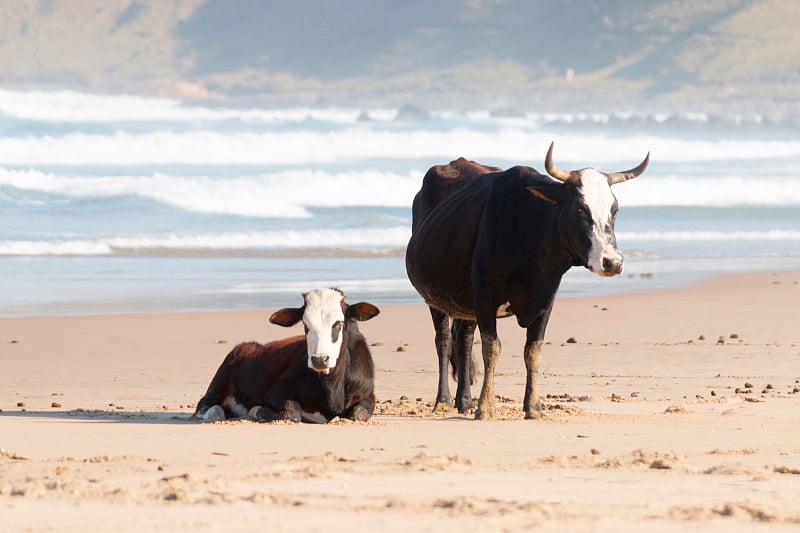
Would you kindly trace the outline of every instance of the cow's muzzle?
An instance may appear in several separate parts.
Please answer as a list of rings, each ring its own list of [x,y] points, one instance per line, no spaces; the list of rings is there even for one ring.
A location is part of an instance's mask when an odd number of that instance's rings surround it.
[[[329,366],[330,358],[328,355],[311,355],[310,358],[310,365],[313,370],[320,372],[329,372],[330,368]]]
[[[616,258],[604,257],[602,260],[602,271],[597,273],[603,276],[614,276],[623,273],[624,261],[621,256]]]

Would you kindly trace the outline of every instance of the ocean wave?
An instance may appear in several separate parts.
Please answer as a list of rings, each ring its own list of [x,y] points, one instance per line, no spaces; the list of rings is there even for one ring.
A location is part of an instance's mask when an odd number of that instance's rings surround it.
[[[391,122],[401,117],[402,108],[361,109],[350,107],[329,107],[245,108],[191,104],[178,99],[120,94],[97,94],[72,91],[20,91],[0,89],[0,115],[28,121],[71,123],[157,122],[200,123],[204,122],[239,121],[245,123],[285,124],[311,121],[345,125],[364,121]],[[771,121],[758,114],[734,113],[719,115],[693,111],[671,112],[612,111],[606,112],[531,112],[510,108],[509,109],[460,111],[446,110],[421,110],[417,115],[421,121],[432,120],[501,125],[530,128],[564,125],[569,126],[628,126],[632,127],[685,125],[691,127],[711,125],[738,126],[760,126]]]
[[[259,251],[266,253],[280,251],[291,251],[348,250],[365,254],[384,255],[406,246],[411,231],[409,226],[397,226],[385,228],[357,228],[215,233],[189,234],[173,234],[157,236],[140,236],[87,239],[41,240],[12,240],[0,241],[0,256],[35,256],[58,255],[91,256],[138,253],[145,254],[180,254],[190,252],[202,253]]]
[[[120,166],[185,164],[192,165],[299,165],[348,163],[385,159],[409,160],[430,160],[434,165],[462,156],[489,164],[527,164],[540,168],[550,142],[556,140],[555,157],[559,165],[579,168],[589,165],[608,171],[620,170],[617,166],[634,166],[649,151],[654,166],[695,162],[711,165],[718,162],[729,165],[738,161],[766,161],[800,157],[800,140],[749,140],[700,140],[642,134],[619,136],[600,134],[555,134],[542,129],[503,128],[406,129],[398,129],[361,125],[330,131],[303,130],[299,131],[224,132],[208,129],[183,132],[155,131],[144,133],[117,132],[110,134],[92,134],[76,132],[55,136],[0,137],[0,164],[20,166]]]
[[[13,170],[0,167],[0,201],[12,205],[47,204],[46,194],[53,202],[89,199],[110,199],[122,197],[138,197],[190,212],[269,218],[311,218],[310,207],[336,207],[359,206],[409,208],[421,184],[425,169],[400,174],[372,169],[348,172],[332,172],[297,169],[246,177],[214,178],[203,176],[177,176],[157,173],[147,176],[76,176],[48,173],[35,170]],[[674,206],[719,207],[744,206],[800,206],[800,179],[782,176],[729,176],[703,177],[652,174],[613,188],[621,207]]]
[[[614,186],[613,190],[622,208],[630,206],[681,206],[704,207],[757,206],[785,206],[800,205],[800,179],[796,177],[774,176],[726,176],[704,177],[669,175],[645,175],[632,184]]]
[[[410,206],[421,182],[421,174],[413,173],[402,175],[371,170],[337,173],[309,170],[293,170],[257,176],[224,179],[201,176],[174,176],[156,173],[150,176],[105,176],[99,177],[67,176],[31,170],[21,171],[0,168],[0,191],[4,187],[12,187],[17,190],[52,195],[57,198],[78,199],[98,199],[131,196],[143,198],[191,212],[223,214],[258,217],[299,218],[311,217],[306,207],[372,206],[399,207]]]
[[[106,95],[82,93],[71,91],[37,91],[21,92],[0,89],[0,114],[17,119],[44,122],[89,123],[133,122],[205,122],[238,121],[248,123],[298,123],[308,121],[316,121],[337,124],[354,124],[363,116],[359,110],[348,108],[320,108],[298,107],[279,109],[248,108],[244,109],[187,105],[180,100],[175,99],[126,95]],[[398,114],[396,109],[377,109],[369,112],[370,120],[392,120]]]
[[[360,228],[185,234],[99,238],[93,239],[33,240],[12,240],[0,241],[0,256],[54,256],[149,255],[220,255],[299,256],[393,256],[402,255],[411,233],[410,226],[396,226],[388,228]],[[619,242],[715,242],[720,243],[750,241],[773,242],[800,242],[800,230],[775,230],[729,231],[700,230],[696,231],[672,231],[616,232]]]
[[[800,230],[779,230],[732,231],[657,231],[635,232],[617,232],[616,237],[621,241],[682,242],[698,242],[702,241],[717,242],[740,241],[800,241]]]

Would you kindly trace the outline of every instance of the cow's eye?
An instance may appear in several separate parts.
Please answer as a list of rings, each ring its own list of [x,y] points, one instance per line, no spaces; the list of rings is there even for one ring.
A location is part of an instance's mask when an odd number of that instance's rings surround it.
[[[581,206],[576,207],[576,211],[577,215],[582,217],[585,216],[586,212],[585,208]]]
[[[332,325],[332,340],[333,342],[337,342],[344,325],[342,321],[338,321]]]

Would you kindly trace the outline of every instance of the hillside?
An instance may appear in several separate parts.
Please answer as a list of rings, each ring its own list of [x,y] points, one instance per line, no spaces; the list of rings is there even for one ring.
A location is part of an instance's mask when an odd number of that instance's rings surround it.
[[[302,103],[352,103],[398,105],[411,102],[425,106],[509,108],[606,108],[610,106],[688,108],[704,105],[770,113],[797,112],[800,90],[800,3],[780,0],[612,0],[600,1],[558,0],[465,0],[356,2],[351,0],[270,1],[250,0],[19,0],[0,4],[0,86],[66,88],[90,91],[152,93],[190,98]]]

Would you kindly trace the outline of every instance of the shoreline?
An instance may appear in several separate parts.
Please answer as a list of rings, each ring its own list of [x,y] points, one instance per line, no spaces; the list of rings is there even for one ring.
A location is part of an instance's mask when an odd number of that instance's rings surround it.
[[[349,526],[352,531],[448,530],[637,531],[650,527],[662,531],[790,531],[800,522],[795,502],[800,498],[800,447],[795,439],[800,432],[800,334],[796,326],[796,306],[800,298],[800,270],[720,276],[687,286],[633,293],[557,299],[545,340],[540,381],[546,410],[541,420],[520,420],[525,373],[521,355],[525,334],[513,319],[497,322],[503,347],[496,378],[498,421],[478,422],[468,415],[433,416],[430,411],[436,390],[437,368],[430,317],[424,304],[381,306],[381,315],[361,326],[376,359],[377,414],[367,423],[338,422],[324,426],[236,421],[204,425],[188,420],[220,362],[236,342],[286,337],[301,331],[267,324],[271,310],[56,317],[0,318],[0,473],[0,505],[9,531],[52,529],[79,531],[98,527],[127,531],[154,530],[169,531],[247,529],[258,523],[277,531]],[[471,389],[478,396],[481,375]]]
[[[407,280],[402,259],[384,257],[372,258],[311,258],[312,264],[304,264],[301,258],[280,258],[266,264],[252,257],[253,264],[208,264],[207,259],[180,259],[174,264],[148,264],[153,258],[132,257],[109,259],[113,263],[91,266],[91,258],[55,258],[50,266],[43,266],[37,261],[18,262],[10,269],[8,281],[0,283],[0,291],[6,294],[4,305],[0,306],[0,318],[51,316],[74,316],[243,311],[296,305],[300,293],[313,287],[336,286],[344,289],[354,298],[371,301],[379,305],[417,305],[423,301]],[[616,278],[602,279],[582,268],[572,268],[564,275],[557,299],[609,296],[683,287],[728,275],[800,270],[800,256],[732,258],[704,258],[658,259],[634,256],[627,261],[626,272]]]

